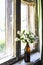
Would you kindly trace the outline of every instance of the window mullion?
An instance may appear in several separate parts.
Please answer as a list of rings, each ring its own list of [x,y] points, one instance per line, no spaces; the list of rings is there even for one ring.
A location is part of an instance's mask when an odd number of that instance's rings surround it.
[[[16,57],[16,40],[15,42],[16,34],[16,0],[14,0],[13,3],[13,56]]]
[[[16,0],[16,33],[17,35],[17,31],[20,30],[21,30],[21,19],[20,12],[21,4],[20,6],[21,2],[20,0]],[[21,53],[21,44],[22,43],[18,42],[16,44],[16,56],[19,57]]]

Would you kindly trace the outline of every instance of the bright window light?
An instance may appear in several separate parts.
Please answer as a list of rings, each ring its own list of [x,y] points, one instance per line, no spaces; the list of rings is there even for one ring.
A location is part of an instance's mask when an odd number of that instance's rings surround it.
[[[11,56],[12,58],[13,54],[13,4],[12,0],[0,0],[0,57],[1,61],[3,58],[7,58],[9,56],[10,57]],[[4,59],[4,61],[5,61],[5,60]],[[2,62],[3,62],[3,61],[2,60]]]
[[[5,51],[5,0],[0,0],[0,54]]]
[[[27,30],[27,26],[28,20],[28,6],[23,4],[21,4],[21,31],[26,30]],[[24,51],[23,49],[24,49],[26,44],[25,44],[21,42],[21,53],[25,52]]]
[[[30,31],[35,34],[35,6],[33,6],[21,3],[21,31],[26,30],[26,31]],[[26,44],[21,42],[21,53],[25,52],[24,51],[24,49]],[[36,48],[35,47],[34,43],[33,42],[31,45],[30,43],[30,47],[31,51]]]

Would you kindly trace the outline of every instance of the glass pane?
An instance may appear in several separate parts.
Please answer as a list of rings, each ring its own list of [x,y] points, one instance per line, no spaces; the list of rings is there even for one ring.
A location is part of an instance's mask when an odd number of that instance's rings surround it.
[[[30,23],[30,30],[34,35],[35,33],[35,13],[36,11],[35,10],[36,6],[29,6],[29,11],[30,19],[29,17]],[[31,44],[30,45],[31,51],[35,49],[35,44],[33,43]]]
[[[5,0],[0,0],[0,54],[5,51]]]
[[[13,4],[12,0],[6,0],[6,3],[5,1],[5,0],[0,0],[0,59],[10,55],[11,57],[13,54]],[[6,7],[5,5],[6,4]],[[6,10],[6,11],[5,12],[5,10]]]
[[[27,26],[28,18],[28,6],[23,4],[21,4],[21,31],[26,30],[27,30]],[[25,52],[24,51],[24,49],[26,44],[22,42],[21,43],[21,53]]]
[[[35,34],[35,6],[29,6],[29,10],[30,20],[30,31]]]
[[[21,2],[21,30],[22,32],[25,28],[26,31],[30,31],[35,34],[35,29],[36,31],[35,26],[35,15],[36,11],[35,10],[36,6],[26,5],[28,4],[22,4]],[[26,44],[21,42],[21,53],[25,52],[24,51],[25,46]],[[33,43],[29,45],[31,46],[30,47],[30,48],[32,52],[35,48],[35,44]]]
[[[6,10],[7,14],[6,12],[7,16],[6,14],[7,21],[6,24],[7,22],[6,26],[7,24],[6,29],[6,40],[7,38],[6,45],[6,51],[8,55],[13,55],[13,1],[11,0],[7,0],[6,4],[7,2]]]

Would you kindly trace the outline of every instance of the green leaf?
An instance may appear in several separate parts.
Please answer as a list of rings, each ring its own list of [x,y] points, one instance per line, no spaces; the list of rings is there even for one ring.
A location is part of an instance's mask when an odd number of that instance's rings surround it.
[[[22,40],[23,43],[25,43],[25,40]]]
[[[25,32],[25,30],[23,30],[23,35]]]

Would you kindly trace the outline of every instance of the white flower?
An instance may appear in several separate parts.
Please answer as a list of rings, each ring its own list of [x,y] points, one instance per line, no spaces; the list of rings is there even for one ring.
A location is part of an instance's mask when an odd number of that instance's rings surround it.
[[[16,37],[15,40],[15,41],[19,41],[20,39]]]
[[[34,38],[34,35],[32,34],[28,36],[30,36],[30,37]]]
[[[36,36],[36,39],[38,39],[38,36]]]
[[[17,31],[17,34],[20,34],[20,31]]]

